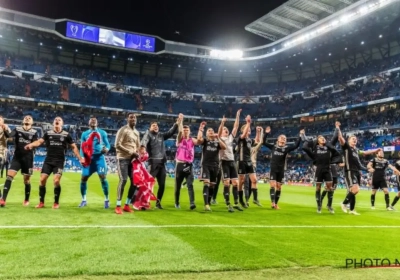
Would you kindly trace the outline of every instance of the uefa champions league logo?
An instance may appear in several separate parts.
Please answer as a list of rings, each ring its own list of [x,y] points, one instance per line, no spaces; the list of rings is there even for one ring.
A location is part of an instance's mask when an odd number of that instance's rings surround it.
[[[72,25],[71,24],[70,29],[72,33],[72,36],[75,37],[77,36],[77,31],[78,33],[79,27],[76,25]]]
[[[152,48],[152,46],[150,44],[151,41],[148,39],[146,39],[146,44],[143,46],[146,48]]]

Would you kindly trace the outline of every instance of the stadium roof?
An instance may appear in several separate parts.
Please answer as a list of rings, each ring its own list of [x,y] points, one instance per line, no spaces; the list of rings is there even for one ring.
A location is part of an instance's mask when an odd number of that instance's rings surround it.
[[[284,4],[248,25],[244,28],[248,31],[273,41],[279,40],[331,15],[361,0],[289,0]]]

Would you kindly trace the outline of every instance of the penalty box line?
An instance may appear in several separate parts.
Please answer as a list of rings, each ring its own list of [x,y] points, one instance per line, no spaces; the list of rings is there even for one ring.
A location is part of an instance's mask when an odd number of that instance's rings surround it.
[[[183,224],[181,225],[0,225],[0,230],[9,229],[147,229],[178,228],[238,228],[261,229],[330,229],[340,228],[345,229],[361,228],[370,229],[385,229],[383,228],[392,229],[399,229],[400,225],[187,225]]]

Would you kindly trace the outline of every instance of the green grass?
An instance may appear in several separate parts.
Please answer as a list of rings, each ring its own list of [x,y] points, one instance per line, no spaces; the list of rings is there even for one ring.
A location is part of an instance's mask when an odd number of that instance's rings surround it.
[[[182,189],[181,210],[173,209],[173,179],[168,179],[163,205],[166,210],[153,210],[118,216],[113,213],[113,207],[108,210],[103,209],[103,195],[96,175],[89,180],[88,207],[83,209],[76,208],[80,201],[79,186],[79,174],[66,173],[62,180],[61,209],[55,210],[51,209],[53,194],[50,183],[47,192],[47,209],[34,209],[38,196],[38,173],[32,179],[31,207],[22,207],[23,189],[22,179],[19,175],[14,182],[5,208],[0,209],[0,279],[42,279],[63,277],[67,279],[204,279],[236,278],[241,279],[341,279],[347,277],[354,279],[372,279],[396,277],[399,269],[344,269],[346,258],[379,258],[400,259],[400,251],[397,244],[400,221],[400,213],[386,211],[382,192],[377,194],[376,210],[369,210],[369,192],[363,191],[357,196],[359,216],[351,216],[341,212],[339,205],[345,194],[344,190],[338,190],[335,195],[335,215],[331,215],[325,209],[321,215],[316,213],[313,187],[283,187],[279,212],[269,208],[269,186],[264,184],[259,185],[260,198],[265,207],[252,206],[243,212],[227,213],[221,192],[212,213],[205,213],[202,208],[201,185],[197,181],[195,185],[198,209],[190,212],[186,188]],[[111,201],[115,203],[116,186],[118,179],[115,175],[110,175]],[[43,226],[38,228],[20,228],[26,226]],[[61,226],[57,229],[44,226]],[[75,228],[67,228],[62,226],[78,226]],[[392,228],[375,226],[397,226]]]

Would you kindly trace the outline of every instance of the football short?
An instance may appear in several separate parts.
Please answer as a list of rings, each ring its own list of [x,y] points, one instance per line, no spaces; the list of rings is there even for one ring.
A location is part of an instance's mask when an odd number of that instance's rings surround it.
[[[388,188],[387,181],[385,180],[373,180],[372,183],[372,189],[376,190],[381,189]]]
[[[254,167],[251,161],[245,162],[247,161],[239,161],[238,172],[239,175],[252,174],[256,173],[255,172]]]
[[[354,185],[359,185],[360,183],[360,173],[357,171],[345,171],[345,182],[348,189],[352,187]]]
[[[219,169],[218,165],[202,165],[201,170],[201,180],[209,180],[210,182],[210,183],[214,184],[216,183],[219,170]]]
[[[331,170],[329,168],[319,169],[317,168],[316,172],[315,173],[315,178],[317,183],[328,182],[332,182],[333,180]]]
[[[236,169],[236,165],[234,161],[223,161],[221,162],[222,180],[232,179],[231,180],[239,179],[238,178],[238,174]]]
[[[50,174],[59,175],[61,176],[63,172],[64,167],[63,164],[57,163],[59,164],[55,164],[51,163],[45,161],[43,164],[41,172],[41,174],[52,175]]]
[[[22,174],[25,175],[31,176],[33,173],[33,157],[21,157],[23,158],[16,157],[14,156],[11,162],[10,168],[9,169],[10,171],[14,171],[16,172],[21,171]]]
[[[107,175],[107,166],[106,161],[104,155],[96,155],[92,156],[91,164],[89,166],[85,167],[82,168],[82,176],[85,177],[90,177],[93,173],[97,173],[99,175]]]
[[[282,184],[284,183],[284,170],[280,171],[272,170],[271,168],[270,175],[270,181],[275,181]]]

